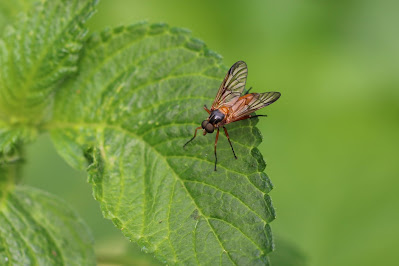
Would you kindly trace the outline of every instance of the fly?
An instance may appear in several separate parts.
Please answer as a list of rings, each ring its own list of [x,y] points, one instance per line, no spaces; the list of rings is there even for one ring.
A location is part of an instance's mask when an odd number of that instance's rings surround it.
[[[214,147],[215,161],[215,166],[214,170],[216,171],[217,159],[217,153],[216,151],[219,134],[219,129],[222,127],[231,147],[234,157],[237,159],[236,155],[225,126],[230,123],[250,118],[259,117],[265,115],[250,115],[254,112],[278,100],[281,95],[279,92],[249,93],[249,90],[243,93],[245,86],[248,73],[247,64],[243,61],[238,61],[228,71],[220,87],[210,110],[205,105],[204,108],[209,115],[207,119],[202,122],[200,127],[196,128],[194,135],[189,141],[184,144],[183,148],[189,143],[195,139],[198,129],[203,129],[203,134],[212,133],[217,129]]]

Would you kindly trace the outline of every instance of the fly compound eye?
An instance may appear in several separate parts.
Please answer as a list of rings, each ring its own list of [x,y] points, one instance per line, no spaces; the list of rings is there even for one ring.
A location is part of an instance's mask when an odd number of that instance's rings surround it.
[[[210,123],[206,120],[204,120],[201,125],[201,126],[204,130],[207,125],[208,124]]]
[[[205,129],[207,132],[208,133],[213,133],[214,131],[214,127],[211,123],[207,123],[209,124],[206,124]]]

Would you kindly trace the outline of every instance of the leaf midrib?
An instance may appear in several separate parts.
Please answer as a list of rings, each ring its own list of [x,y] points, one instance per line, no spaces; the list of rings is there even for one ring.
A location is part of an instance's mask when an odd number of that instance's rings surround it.
[[[108,127],[110,126],[104,126],[104,127],[100,129],[102,133],[105,128],[112,128],[128,134],[141,141],[145,146],[149,146],[154,153],[164,161],[165,165],[166,165],[170,168],[172,173],[175,178],[175,180],[180,182],[187,195],[189,196],[193,204],[199,211],[205,219],[206,220],[208,225],[211,229],[219,244],[223,249],[224,250],[226,250],[211,224],[209,223],[208,218],[202,212],[192,196],[187,189],[183,182],[178,176],[174,170],[161,154],[155,149],[153,149],[151,145],[139,136],[129,131],[118,126]],[[233,260],[230,255],[231,254],[227,253],[229,257],[230,260],[236,265],[237,265]],[[100,130],[98,129],[100,128],[95,128],[96,130]],[[104,134],[101,135],[104,136]],[[145,226],[144,224],[143,227]]]
[[[138,135],[119,125],[114,125],[103,123],[91,123],[79,122],[75,123],[67,122],[53,122],[45,125],[41,130],[46,130],[67,129],[65,128],[75,129],[79,127],[92,128],[96,130],[101,130],[106,128],[113,129],[126,133],[142,141],[155,150],[159,153],[154,147],[158,145],[158,143],[154,145],[149,144],[148,142],[143,139],[141,135]],[[171,126],[183,126],[181,125],[197,126],[197,124],[191,123],[176,123],[172,124],[163,125],[156,128],[166,127]],[[212,162],[196,157],[190,156],[173,156],[169,155],[167,156],[163,155],[160,157],[169,157],[167,158],[176,157],[180,157],[193,158],[204,161],[208,163]],[[227,171],[241,175],[247,177],[246,175],[240,172],[233,170],[222,165],[217,165]],[[264,195],[268,193],[263,191],[259,188],[249,179],[249,181],[254,187],[257,190]],[[252,148],[252,147],[239,142],[232,142],[247,148]],[[143,135],[147,134],[150,130],[143,132]],[[261,219],[267,223],[269,222],[267,220]],[[271,211],[270,210],[269,205],[267,210]],[[242,127],[238,127],[234,129],[238,129]],[[257,173],[255,172],[249,174]]]
[[[147,142],[139,136],[135,134],[124,129],[120,128],[121,132],[125,132],[139,140],[143,142],[142,143],[151,148],[151,150],[157,154],[171,170],[172,173],[175,178],[181,185],[185,191],[186,193],[190,198],[193,205],[197,208],[200,213],[205,219],[208,225],[211,229],[219,244],[223,250],[227,250],[226,249],[220,239],[215,230],[208,220],[210,218],[203,214],[199,206],[198,206],[190,192],[187,189],[183,181],[179,177],[175,171],[170,165],[168,161],[155,149]],[[230,260],[236,265],[237,265],[230,255],[228,251],[227,254]]]

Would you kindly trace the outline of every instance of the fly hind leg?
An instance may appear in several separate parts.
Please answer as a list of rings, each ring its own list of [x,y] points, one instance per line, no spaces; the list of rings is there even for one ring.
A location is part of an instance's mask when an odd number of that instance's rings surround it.
[[[249,118],[262,117],[267,117],[267,115],[250,115]]]
[[[236,160],[237,158],[237,157],[234,150],[231,142],[226,128],[224,127],[223,126],[225,134],[228,140],[232,150],[233,154],[235,158]]]
[[[217,131],[215,141],[214,147],[215,161],[215,166],[214,171],[218,170],[216,169],[217,161],[217,150],[216,152],[218,138],[219,136],[219,128],[217,128]]]

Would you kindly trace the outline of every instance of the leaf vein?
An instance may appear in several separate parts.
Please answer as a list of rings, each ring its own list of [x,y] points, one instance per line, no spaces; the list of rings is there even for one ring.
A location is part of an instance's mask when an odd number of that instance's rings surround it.
[[[31,83],[35,81],[34,76],[35,78],[36,73],[41,65],[42,62],[45,58],[46,54],[50,48],[50,47],[54,46],[54,42],[56,42],[70,27],[73,23],[76,23],[76,19],[80,16],[81,16],[82,11],[87,8],[87,6],[91,5],[91,1],[88,1],[86,5],[83,6],[80,10],[76,11],[74,11],[75,16],[72,17],[66,25],[63,25],[63,27],[52,40],[46,42],[47,46],[42,49],[42,51],[38,58],[38,62],[35,63],[35,67],[29,71],[29,74],[27,78],[27,83],[25,84],[25,88],[29,88],[31,85]],[[54,8],[54,12],[57,11],[57,8]]]
[[[113,126],[109,128],[116,130],[119,130],[126,133],[127,134],[132,136],[150,148],[156,153],[159,158],[163,160],[166,165],[171,169],[171,172],[176,180],[180,182],[186,193],[189,197],[192,202],[207,222],[208,225],[211,229],[220,246],[223,250],[227,250],[226,249],[223,244],[215,230],[215,228],[210,224],[207,216],[203,214],[201,210],[195,201],[193,197],[184,184],[183,180],[181,179],[163,156],[147,142],[139,136],[125,129],[118,127]],[[229,253],[227,251],[227,254],[230,260],[236,265],[236,263],[231,257]]]
[[[259,215],[256,211],[251,208],[237,196],[232,193],[233,192],[225,191],[213,185],[208,183],[195,180],[187,180],[187,179],[183,181],[185,182],[192,183],[196,183],[204,185],[212,188],[216,190],[229,195],[240,202],[241,203],[250,211],[263,221],[267,224],[267,220]]]
[[[261,250],[262,253],[265,254],[263,249],[260,247],[250,238],[243,232],[242,232],[240,228],[237,227],[231,223],[225,220],[215,217],[209,217],[210,220],[217,220],[225,223],[236,229],[238,231],[244,236],[255,246],[260,250]]]
[[[42,226],[42,223],[36,220],[34,216],[29,213],[23,206],[20,202],[18,198],[11,195],[10,196],[19,206],[23,212],[22,215],[15,206],[13,206],[17,215],[21,217],[25,217],[25,216],[29,218],[37,225],[35,226],[42,228],[42,233],[43,231],[46,236],[47,240],[52,243],[57,254],[60,257],[61,261],[65,262],[65,259],[63,253],[62,253],[60,248],[57,243],[56,238],[52,236],[51,231],[48,230]],[[25,218],[21,218],[20,221],[25,221]],[[10,200],[8,204],[12,205]]]
[[[35,255],[36,255],[31,246],[29,245],[30,241],[27,241],[23,235],[23,234],[19,232],[20,231],[16,229],[13,224],[8,218],[3,211],[2,213],[1,211],[0,215],[4,215],[3,216],[5,220],[13,230],[16,234],[17,235],[19,236],[21,240],[25,242],[27,248],[30,255],[29,257],[33,259],[34,261],[34,265],[38,263]]]
[[[0,238],[3,248],[4,247],[5,247],[4,249],[7,257],[8,259],[8,263],[10,263],[10,265],[13,265],[12,260],[13,259],[11,254],[8,248],[7,247],[7,243],[4,236],[2,235],[1,234],[2,233],[0,228]],[[2,213],[3,212],[0,212],[0,216]],[[3,215],[4,217],[4,214]]]
[[[121,173],[120,178],[120,184],[121,190],[119,194],[118,201],[116,204],[115,211],[118,215],[120,210],[122,198],[124,196],[125,186],[125,178],[124,169],[122,166],[122,164],[123,160],[117,160],[119,161],[118,165],[120,173]],[[124,157],[126,139],[124,136],[123,141],[121,147],[122,150],[121,151],[122,156]]]
[[[174,247],[171,242],[170,237],[171,232],[170,219],[171,207],[174,194],[175,189],[177,182],[177,180],[176,179],[172,189],[171,195],[169,200],[168,209],[168,236],[167,238],[170,245],[174,254],[174,258],[176,262],[177,257],[176,255],[176,251]]]
[[[141,237],[143,236],[146,228],[146,212],[147,196],[146,198],[147,192],[147,178],[148,168],[147,166],[143,164],[144,169],[143,186],[143,215],[142,213],[143,219],[143,227],[139,237]],[[142,157],[142,162],[146,162],[145,157],[146,156],[144,147],[140,147],[142,148],[141,154],[143,158]]]

